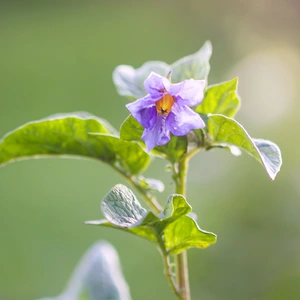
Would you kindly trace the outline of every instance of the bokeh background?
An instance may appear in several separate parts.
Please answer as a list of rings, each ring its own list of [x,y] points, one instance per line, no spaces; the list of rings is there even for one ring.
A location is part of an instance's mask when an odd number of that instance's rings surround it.
[[[239,92],[242,99],[242,107],[237,117],[252,136],[269,139],[281,146],[283,158],[283,167],[276,180],[272,183],[258,162],[245,154],[237,158],[226,151],[218,150],[199,154],[192,162],[189,175],[188,198],[199,218],[201,228],[218,233],[218,243],[205,250],[189,249],[190,280],[193,299],[218,300],[260,299],[265,300],[300,299],[300,200],[299,117],[300,33],[300,2],[296,0],[214,1],[92,1],[0,1],[0,136],[30,120],[36,120],[58,112],[87,111],[107,119],[118,128],[128,114],[124,106],[126,101],[116,93],[111,78],[112,71],[119,64],[129,64],[137,67],[147,60],[160,60],[171,63],[185,55],[196,52],[208,38],[214,46],[209,84],[240,77]],[[41,297],[58,295],[64,287],[73,269],[83,253],[95,241],[101,239],[111,242],[118,250],[126,279],[130,285],[133,300],[174,299],[163,274],[161,257],[154,246],[143,240],[122,232],[83,225],[83,221],[102,218],[99,207],[101,198],[110,188],[124,180],[106,165],[90,161],[49,159],[17,162],[0,169],[0,300],[29,300]],[[169,173],[164,172],[164,162],[157,159],[145,174],[150,177],[157,176],[166,183],[166,191],[159,197],[162,204],[172,190]]]

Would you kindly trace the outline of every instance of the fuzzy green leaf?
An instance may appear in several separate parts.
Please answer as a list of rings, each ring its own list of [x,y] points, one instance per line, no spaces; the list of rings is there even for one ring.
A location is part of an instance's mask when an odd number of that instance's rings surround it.
[[[164,157],[172,163],[175,163],[180,161],[182,157],[186,154],[188,145],[187,137],[185,136],[175,136],[171,134],[171,140],[166,144],[162,146],[159,146],[155,147],[153,151],[152,151],[155,155]]]
[[[211,145],[212,147],[220,145],[223,146],[229,145],[230,146],[236,146],[243,150],[244,150],[258,160],[264,167],[267,173],[272,180],[274,180],[281,167],[282,161],[280,149],[277,145],[270,141],[258,139],[252,139],[243,127],[236,121],[232,119],[222,115],[210,115],[208,121],[207,125],[208,131],[211,139]]]
[[[135,70],[132,66],[126,65],[121,65],[116,68],[113,73],[113,81],[117,89],[118,93],[122,96],[130,97],[128,99],[135,99],[144,97],[147,93],[144,87],[144,81],[149,75],[152,71],[163,76],[167,76],[170,70],[170,66],[164,62],[156,61],[149,61],[144,64],[139,68]]]
[[[89,221],[85,224],[110,227],[126,231],[139,236],[145,238],[161,247],[163,252],[174,254],[189,248],[194,247],[204,248],[216,242],[216,236],[212,233],[207,232],[200,230],[195,220],[187,216],[191,211],[191,207],[182,195],[171,195],[167,203],[165,208],[158,218],[152,212],[146,211],[140,204],[132,192],[125,186],[119,184],[114,187],[104,198],[101,205],[102,211],[107,221],[103,220],[97,221]],[[190,240],[187,237],[187,230],[190,230],[191,234]],[[177,228],[182,228],[181,232]]]
[[[155,233],[152,228],[149,228],[145,226],[143,226],[128,228],[114,225],[105,220],[94,220],[90,221],[86,221],[85,224],[90,225],[94,225],[104,227],[114,228],[120,230],[127,232],[128,232],[137,236],[139,236],[148,240],[153,243],[158,244],[157,238]]]
[[[209,62],[212,52],[212,46],[208,40],[196,53],[182,58],[171,65],[172,75],[172,82],[179,82],[188,79],[192,78],[198,80],[203,80],[201,79],[207,80],[208,75],[210,70],[210,66]]]
[[[122,124],[120,130],[120,138],[124,140],[133,141],[137,141],[141,140],[142,134],[143,134],[144,128],[132,115],[129,115]]]
[[[170,224],[164,231],[165,245],[169,254],[177,254],[189,248],[195,247],[198,248],[205,248],[215,243],[216,241],[216,235],[212,233],[201,230],[195,220],[188,216],[183,216]]]
[[[145,216],[147,212],[140,204],[135,196],[130,189],[126,188],[124,185],[118,184],[103,198],[101,205],[101,209],[104,216],[108,221],[114,225],[125,227],[129,227],[135,224]]]
[[[197,113],[210,114],[221,114],[230,117],[234,117],[240,106],[240,100],[237,91],[238,78],[234,78],[233,80],[219,84],[208,87],[202,102],[196,109]]]
[[[84,254],[77,264],[61,294],[55,297],[47,297],[38,300],[120,300],[130,300],[131,298],[129,288],[123,276],[118,255],[113,246],[108,243],[103,241],[100,241],[93,244]]]
[[[151,72],[154,72],[166,77],[169,72],[172,71],[172,81],[176,83],[190,78],[199,79],[207,79],[210,68],[209,61],[212,51],[212,47],[210,42],[206,42],[200,50],[194,54],[185,57],[170,65],[159,61],[150,61],[142,65],[140,68],[136,69],[128,65],[121,65],[116,68],[113,73],[113,80],[119,94],[123,96],[129,97],[130,100],[144,97],[147,94],[144,87],[144,82]]]
[[[150,178],[145,178],[141,176],[140,175],[137,179],[137,182],[139,186],[146,190],[150,190],[162,192],[164,191],[165,187],[162,181],[156,179]]]
[[[7,134],[0,142],[0,166],[15,161],[33,158],[62,157],[67,157],[93,159],[107,163],[122,170],[127,173],[135,174],[140,172],[147,167],[150,161],[149,155],[137,144],[122,140],[115,136],[116,132],[106,121],[86,113],[72,113],[52,116],[41,120],[28,123]],[[91,134],[98,133],[97,137]]]
[[[142,207],[132,191],[122,184],[118,184],[113,188],[110,191],[102,200],[101,207],[102,212],[106,220],[92,221],[84,222],[89,225],[95,225],[115,228],[123,230],[147,239],[157,244],[157,240],[155,230],[148,224],[152,224],[160,220],[151,212],[148,212]]]
[[[130,174],[137,174],[141,172],[148,166],[150,161],[150,157],[138,144],[128,141],[123,140],[117,137],[109,135],[105,135],[100,133],[92,133],[92,137],[105,147],[107,152],[111,152],[114,156],[114,163],[118,168],[120,167],[126,172]]]

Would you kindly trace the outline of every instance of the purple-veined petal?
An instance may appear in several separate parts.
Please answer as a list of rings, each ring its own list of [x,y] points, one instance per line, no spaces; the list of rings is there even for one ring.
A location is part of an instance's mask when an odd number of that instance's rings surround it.
[[[170,132],[166,127],[166,123],[165,125],[166,120],[165,118],[158,115],[157,114],[156,122],[153,127],[154,128],[145,128],[142,138],[144,141],[146,145],[148,151],[159,145],[163,145],[170,141]]]
[[[182,136],[188,134],[191,130],[196,129],[204,128],[205,127],[205,123],[204,122],[198,114],[185,105],[180,106],[176,103],[174,103],[174,104],[171,111],[166,120],[166,128],[173,134],[177,136]]]
[[[127,109],[131,112],[132,116],[144,127],[152,127],[157,119],[151,120],[157,115],[152,113],[155,111],[156,113],[155,106],[155,102],[160,99],[154,98],[149,94],[144,97],[126,105]]]
[[[161,98],[154,97],[148,94],[145,97],[138,99],[137,100],[126,105],[127,109],[131,111],[138,111],[144,108],[154,105],[156,101],[157,101]]]
[[[171,84],[168,79],[160,75],[153,72],[152,71],[146,80],[145,79],[144,86],[145,88],[148,93],[152,96],[161,98],[163,95],[165,90],[170,89],[168,88],[172,85]]]
[[[135,103],[140,100],[138,100],[134,102],[126,105],[126,106],[131,113],[134,118],[145,128],[152,128],[154,125],[156,121],[157,114],[155,105],[148,106],[144,107],[139,104],[141,103]]]
[[[205,84],[205,80],[199,80],[189,79],[176,84],[172,84],[168,91],[169,94],[175,97],[178,104],[180,105],[195,106],[201,103],[202,99],[203,101],[204,94],[203,92]]]

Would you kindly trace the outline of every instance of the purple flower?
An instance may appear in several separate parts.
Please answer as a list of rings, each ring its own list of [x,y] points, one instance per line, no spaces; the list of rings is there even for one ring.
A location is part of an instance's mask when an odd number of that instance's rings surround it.
[[[170,133],[177,136],[184,136],[194,129],[199,129],[205,127],[205,124],[198,114],[188,107],[191,106],[196,106],[202,101],[205,82],[204,80],[199,80],[189,79],[179,83],[173,84],[166,78],[152,72],[144,83],[145,88],[148,93],[146,96],[126,105],[134,118],[144,127],[144,131],[142,137],[146,145],[148,151],[159,145],[163,145],[170,141]]]

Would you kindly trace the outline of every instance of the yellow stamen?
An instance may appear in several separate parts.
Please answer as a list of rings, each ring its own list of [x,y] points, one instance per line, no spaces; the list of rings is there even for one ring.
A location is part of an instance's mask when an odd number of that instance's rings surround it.
[[[165,93],[162,98],[155,103],[156,107],[157,113],[162,116],[167,116],[170,112],[173,105],[174,101],[173,97],[167,93]]]

